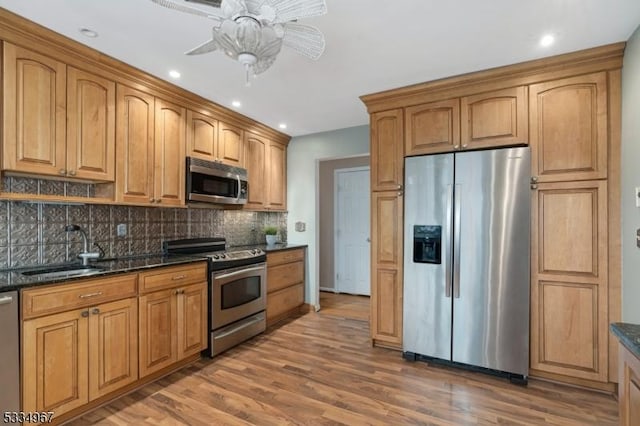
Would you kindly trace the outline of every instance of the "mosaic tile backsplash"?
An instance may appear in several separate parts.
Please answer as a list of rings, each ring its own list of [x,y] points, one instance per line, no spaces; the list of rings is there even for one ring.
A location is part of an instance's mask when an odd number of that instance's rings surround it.
[[[226,237],[228,246],[262,244],[265,240],[263,229],[267,225],[279,227],[279,241],[286,241],[286,212],[252,212],[195,208],[184,209],[95,205],[69,205],[6,201],[0,201],[0,268],[14,267],[74,261],[83,248],[82,236],[76,232],[67,233],[64,229],[67,224],[77,224],[86,231],[93,251],[95,242],[103,248],[107,257],[133,255],[161,252],[162,240],[185,238],[219,236]],[[62,195],[71,191],[79,196],[89,196],[93,193],[90,185],[19,178],[4,178],[5,192],[10,184],[13,192],[21,192],[18,188],[29,188],[23,192],[37,193],[45,189],[46,193]],[[127,235],[121,238],[116,235],[117,224],[127,224]]]

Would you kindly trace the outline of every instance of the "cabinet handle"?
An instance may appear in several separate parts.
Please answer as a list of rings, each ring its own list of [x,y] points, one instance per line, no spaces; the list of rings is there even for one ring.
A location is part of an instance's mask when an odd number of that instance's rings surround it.
[[[538,188],[538,185],[536,184],[531,184],[531,189],[534,190]]]
[[[402,184],[398,184],[396,189],[401,190],[403,189],[403,185]]]
[[[531,183],[534,184],[538,182],[538,177],[536,176],[532,176],[531,179]]]
[[[173,281],[181,280],[186,278],[186,275],[178,275],[173,277],[172,278]]]
[[[459,145],[454,145],[454,150],[457,150],[461,147]]]
[[[402,196],[403,194],[402,190],[401,192],[400,190],[398,193],[397,191],[397,196]]]
[[[66,170],[64,169],[60,169],[59,172],[60,175],[66,175]]]
[[[466,149],[468,146],[468,144],[463,144],[462,147],[464,149]]]
[[[89,316],[89,311],[82,311],[81,313],[81,317],[85,318]]]
[[[162,202],[162,199],[156,199],[155,202],[159,204],[160,203]]]
[[[97,292],[80,295],[79,298],[83,299],[88,298],[99,296],[101,296],[103,293],[100,291]]]
[[[155,201],[155,199],[154,198],[150,198],[149,201],[150,203],[154,203]]]
[[[91,313],[95,315],[95,314],[99,314],[100,312],[99,308],[94,308]]]
[[[67,173],[71,176],[75,176],[76,175],[76,171],[74,170],[72,170]]]

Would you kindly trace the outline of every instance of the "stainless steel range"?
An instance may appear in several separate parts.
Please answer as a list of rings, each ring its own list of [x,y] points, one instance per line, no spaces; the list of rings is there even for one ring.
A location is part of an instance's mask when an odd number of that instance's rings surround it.
[[[168,241],[164,242],[163,247],[167,254],[193,255],[207,258],[209,269],[209,356],[214,356],[266,330],[266,255],[261,249],[226,250],[226,242],[224,238],[198,238]]]

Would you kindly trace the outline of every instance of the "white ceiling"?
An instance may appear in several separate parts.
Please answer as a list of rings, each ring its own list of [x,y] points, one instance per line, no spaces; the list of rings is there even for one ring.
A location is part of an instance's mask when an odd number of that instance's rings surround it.
[[[231,109],[231,101],[237,99],[243,102],[239,112],[276,129],[281,121],[289,124],[285,133],[296,136],[369,123],[365,108],[358,96],[440,78],[626,40],[640,24],[640,0],[386,0],[327,0],[328,15],[300,21],[318,27],[326,36],[326,51],[316,63],[284,48],[273,66],[245,88],[242,66],[218,52],[197,56],[184,56],[183,52],[210,38],[212,21],[159,7],[148,0],[0,0],[0,6],[163,79],[170,80],[167,73],[171,69],[178,69],[183,76],[175,84]],[[544,49],[538,45],[539,37],[548,32],[555,33],[557,40],[553,46]],[[82,26],[99,32],[97,39],[86,38],[78,32]]]

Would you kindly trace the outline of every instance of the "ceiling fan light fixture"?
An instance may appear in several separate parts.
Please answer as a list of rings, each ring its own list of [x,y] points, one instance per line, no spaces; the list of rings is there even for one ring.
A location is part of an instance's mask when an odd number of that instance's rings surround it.
[[[250,74],[254,76],[263,72],[272,66],[282,47],[285,46],[310,59],[317,60],[324,51],[325,43],[323,34],[315,27],[297,23],[299,19],[323,15],[327,12],[326,0],[221,0],[220,9],[214,8],[206,11],[186,5],[179,0],[150,0],[155,3],[166,8],[207,18],[216,22],[213,27],[211,39],[186,52],[187,55],[196,55],[220,50],[229,57],[241,63],[245,69],[246,83],[248,87]],[[190,0],[198,3],[205,4],[215,0]]]

